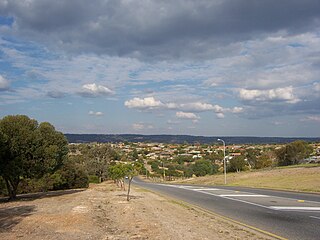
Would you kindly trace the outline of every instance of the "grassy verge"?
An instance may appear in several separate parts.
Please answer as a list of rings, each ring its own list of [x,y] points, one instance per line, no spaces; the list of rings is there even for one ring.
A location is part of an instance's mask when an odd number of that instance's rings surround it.
[[[227,173],[227,181],[229,186],[241,186],[261,188],[279,189],[296,191],[315,192],[320,192],[320,168],[319,163],[318,165],[296,166],[284,167],[266,170],[236,173]],[[224,182],[224,175],[215,175],[211,176],[200,177],[191,179],[179,182],[183,183],[193,184],[222,185]]]

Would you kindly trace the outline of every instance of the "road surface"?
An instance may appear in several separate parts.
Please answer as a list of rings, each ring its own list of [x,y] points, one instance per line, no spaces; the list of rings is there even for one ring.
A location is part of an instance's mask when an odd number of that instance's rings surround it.
[[[137,185],[144,188],[159,192],[195,205],[205,209],[243,223],[268,232],[284,238],[293,239],[320,239],[320,194],[295,193],[291,192],[256,189],[240,187],[214,186],[164,184],[145,182],[137,178],[132,181]]]

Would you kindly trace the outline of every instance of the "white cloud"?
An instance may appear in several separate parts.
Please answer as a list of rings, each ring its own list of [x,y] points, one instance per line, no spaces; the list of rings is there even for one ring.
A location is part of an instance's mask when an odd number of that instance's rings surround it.
[[[189,112],[185,112],[179,111],[180,112],[176,112],[176,117],[180,119],[186,119],[195,120],[199,120],[200,118],[200,117],[193,113]]]
[[[216,114],[217,118],[222,119],[226,116],[222,113],[218,113]]]
[[[164,106],[162,102],[157,100],[153,97],[147,97],[145,98],[134,98],[130,100],[127,101],[126,100],[124,105],[129,108],[146,109],[151,109],[158,108]]]
[[[245,110],[241,107],[235,107],[231,109],[231,112],[234,113],[240,113],[244,111]]]
[[[137,131],[139,131],[147,129],[152,129],[154,128],[153,125],[149,124],[139,123],[134,123],[133,125],[132,123],[132,128]]]
[[[241,107],[228,108],[224,108],[220,106],[207,103],[199,102],[192,102],[179,104],[177,103],[164,103],[158,100],[153,97],[148,97],[146,98],[134,98],[125,102],[125,106],[129,108],[144,109],[159,109],[176,110],[180,110],[176,113],[176,117],[183,119],[193,119],[194,122],[197,122],[200,118],[193,112],[200,112],[211,111],[215,112],[218,118],[223,118],[226,116],[223,114],[227,112],[236,113],[234,114],[243,112],[243,108]]]
[[[320,116],[308,116],[302,119],[300,120],[303,121],[307,121],[320,123]]]
[[[191,103],[181,104],[180,103],[179,108],[184,110],[187,111],[193,111],[198,112],[205,111],[214,110],[218,107],[212,105],[212,104],[197,102],[193,102],[195,103]]]
[[[90,115],[97,116],[101,116],[104,114],[102,112],[98,111],[99,112],[89,111],[88,114]]]
[[[291,103],[295,103],[299,101],[299,99],[294,96],[293,91],[293,86],[288,86],[290,87],[272,89],[268,90],[256,90],[240,89],[239,91],[239,95],[242,100],[253,101],[281,101],[285,101]]]
[[[320,83],[319,82],[315,82],[313,85],[314,90],[318,92],[320,92]]]
[[[95,83],[91,84],[85,84],[82,86],[82,90],[80,91],[80,95],[84,96],[85,97],[93,97],[104,96],[113,94],[113,91],[106,87],[101,85],[98,85]]]
[[[0,76],[0,91],[7,90],[9,89],[9,85],[10,85],[8,80],[4,77],[1,75]]]

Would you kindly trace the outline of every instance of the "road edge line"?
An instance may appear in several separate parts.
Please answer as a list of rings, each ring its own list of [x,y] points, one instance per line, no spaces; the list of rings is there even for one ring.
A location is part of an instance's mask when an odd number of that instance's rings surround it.
[[[160,193],[149,189],[138,186],[134,186],[135,188],[142,189],[145,191],[155,194],[164,198],[172,202],[173,203],[178,204],[184,207],[187,207],[192,208],[209,215],[213,215],[223,219],[223,220],[231,222],[250,229],[265,235],[281,240],[289,240],[286,238],[282,237],[275,234],[258,228],[241,222],[222,215],[212,211],[210,211],[199,206],[198,205],[189,203],[179,199],[174,198],[165,194]]]

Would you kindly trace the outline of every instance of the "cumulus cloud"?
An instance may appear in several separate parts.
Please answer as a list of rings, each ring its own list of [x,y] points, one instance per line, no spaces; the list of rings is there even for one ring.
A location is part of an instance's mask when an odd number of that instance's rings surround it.
[[[95,83],[91,84],[85,84],[83,85],[81,91],[78,93],[82,96],[87,97],[92,97],[107,96],[113,94],[113,91],[106,87],[101,85],[98,85]]]
[[[244,111],[245,110],[241,107],[235,107],[231,109],[231,112],[234,113],[240,113]]]
[[[158,108],[164,106],[164,104],[160,101],[157,100],[153,97],[147,97],[145,98],[134,98],[130,100],[126,101],[125,102],[125,106],[129,108],[146,109],[151,109]]]
[[[222,119],[226,116],[222,113],[218,113],[216,114],[217,118]]]
[[[193,102],[195,103],[187,103],[178,105],[178,107],[186,111],[193,111],[198,112],[214,110],[215,111],[220,110],[220,106],[217,105],[213,106],[212,104],[197,102]]]
[[[200,118],[200,117],[193,113],[189,112],[185,112],[179,111],[180,112],[176,112],[176,117],[180,119],[186,119],[195,120],[199,120]]]
[[[8,80],[4,77],[1,75],[0,76],[0,91],[3,91],[8,90],[10,85]]]
[[[299,101],[299,99],[295,97],[293,91],[293,87],[291,86],[289,87],[272,89],[268,90],[259,90],[253,89],[255,90],[241,89],[239,91],[239,96],[241,100],[248,101],[284,101],[290,103],[295,103]]]
[[[93,111],[89,111],[88,114],[94,116],[103,116],[103,113],[99,111],[97,112]]]
[[[145,98],[134,98],[125,102],[125,106],[129,108],[134,108],[144,110],[160,109],[163,110],[180,110],[176,113],[176,117],[183,119],[192,119],[196,122],[200,118],[194,113],[199,112],[203,112],[212,111],[216,114],[217,118],[224,118],[226,113],[230,112],[236,114],[243,112],[244,110],[242,107],[226,108],[220,106],[207,103],[197,102],[181,103],[183,104],[168,102],[170,103],[165,103],[155,99],[154,97],[149,97]]]
[[[154,126],[150,124],[140,123],[134,123],[133,125],[132,123],[132,128],[137,131],[139,131],[147,129],[148,130],[149,128],[149,130],[154,128]]]

